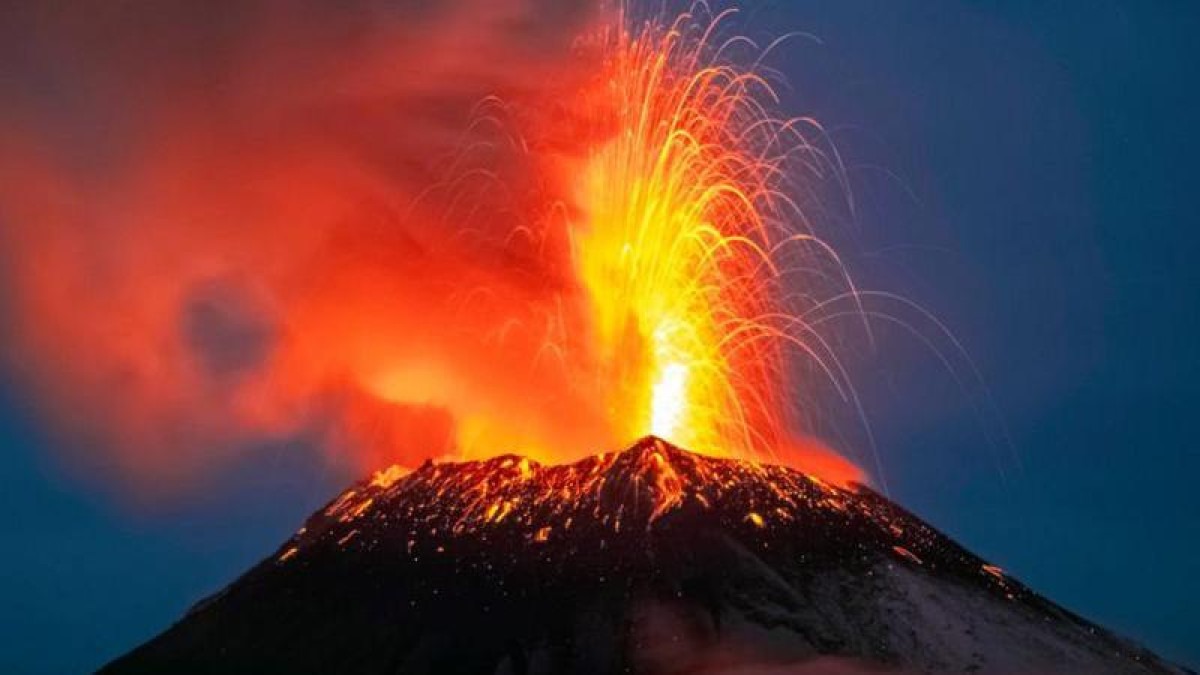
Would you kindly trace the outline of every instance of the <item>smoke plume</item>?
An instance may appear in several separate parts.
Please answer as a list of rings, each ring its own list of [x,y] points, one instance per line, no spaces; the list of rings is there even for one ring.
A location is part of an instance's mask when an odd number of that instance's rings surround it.
[[[169,491],[219,470],[266,442],[306,437],[362,471],[431,457],[517,451],[555,462],[615,448],[633,439],[615,437],[611,391],[601,391],[586,292],[575,272],[570,223],[580,219],[578,176],[589,153],[612,137],[602,101],[578,105],[600,78],[604,29],[613,17],[585,0],[494,0],[195,3],[172,1],[9,5],[0,11],[0,305],[4,320],[0,355],[12,379],[29,392],[75,467],[142,491]],[[817,442],[799,441],[788,452],[839,480],[862,479],[857,469]]]
[[[456,430],[475,419],[504,418],[525,426],[534,439],[585,452],[598,427],[565,370],[541,351],[547,331],[562,330],[575,289],[562,276],[558,248],[528,228],[542,212],[565,204],[548,165],[570,161],[570,138],[528,137],[522,129],[566,127],[531,123],[531,115],[563,116],[554,105],[590,56],[577,40],[598,17],[589,3],[554,0],[302,3],[263,1],[239,3],[141,2],[9,3],[0,13],[0,283],[4,314],[3,355],[17,380],[34,391],[48,423],[88,465],[141,486],[167,484],[217,468],[257,440],[317,433],[366,466],[395,461],[406,463],[450,450]],[[557,416],[576,420],[577,438],[542,423]]]

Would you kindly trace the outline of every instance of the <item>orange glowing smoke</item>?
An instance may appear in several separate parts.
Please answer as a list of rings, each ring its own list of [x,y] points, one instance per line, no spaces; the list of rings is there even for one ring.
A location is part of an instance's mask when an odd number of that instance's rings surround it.
[[[448,0],[419,16],[389,16],[353,2],[336,15],[318,8],[285,12],[266,0],[234,13],[197,14],[184,3],[89,5],[54,14],[32,6],[11,17],[7,43],[27,56],[28,77],[8,77],[0,98],[0,257],[3,264],[2,309],[13,318],[2,337],[10,371],[35,388],[44,414],[87,466],[143,489],[170,489],[232,463],[266,441],[305,436],[365,469],[444,455],[475,457],[515,451],[552,463],[620,447],[649,432],[698,452],[782,461],[837,457],[818,444],[794,440],[808,412],[797,407],[814,374],[845,394],[846,378],[827,339],[803,318],[826,298],[855,292],[836,255],[811,232],[816,190],[838,178],[839,164],[812,121],[774,119],[772,90],[753,68],[735,65],[738,40],[718,41],[722,22],[684,16],[671,24],[638,25],[580,2],[562,2],[550,16],[533,0]],[[40,78],[66,89],[23,87]]]

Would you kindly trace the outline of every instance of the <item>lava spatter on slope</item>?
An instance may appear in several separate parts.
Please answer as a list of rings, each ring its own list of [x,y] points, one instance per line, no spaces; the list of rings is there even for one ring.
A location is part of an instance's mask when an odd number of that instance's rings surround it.
[[[734,665],[800,664],[826,655],[923,671],[1078,672],[1179,672],[1157,657],[1056,606],[865,486],[836,487],[789,468],[696,455],[649,436],[624,452],[598,455],[569,465],[547,466],[513,455],[466,463],[427,464],[410,473],[389,469],[349,489],[316,514],[280,549],[225,590],[200,604],[164,634],[108,666],[109,672],[278,672],[684,673],[735,660]]]
[[[393,467],[346,491],[315,516],[274,558],[279,565],[303,559],[306,554],[340,548],[359,551],[390,550],[402,543],[405,554],[416,560],[441,557],[456,564],[483,562],[491,570],[505,561],[489,559],[498,554],[516,565],[521,557],[545,558],[542,549],[553,549],[555,565],[566,566],[610,545],[644,549],[657,530],[685,520],[699,520],[736,533],[754,548],[770,549],[776,539],[792,533],[839,561],[888,553],[916,564],[964,576],[1012,597],[1026,592],[1024,588],[866,487],[840,488],[789,468],[742,460],[713,458],[686,452],[654,437],[646,437],[624,452],[597,455],[572,464],[545,466],[520,456],[506,455],[482,461],[453,464],[428,463],[401,479]]]

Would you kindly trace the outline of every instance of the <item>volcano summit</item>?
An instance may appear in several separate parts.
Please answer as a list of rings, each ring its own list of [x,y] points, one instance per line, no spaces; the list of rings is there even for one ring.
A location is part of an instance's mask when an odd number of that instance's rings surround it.
[[[222,591],[198,604],[169,630],[106,667],[102,672],[576,673],[857,672],[881,665],[916,671],[1053,672],[1184,672],[1045,599],[865,486],[834,487],[793,469],[694,455],[650,436],[621,453],[599,455],[569,465],[545,466],[514,455],[475,462],[425,465],[406,475],[394,468],[350,488],[314,515],[281,549]]]

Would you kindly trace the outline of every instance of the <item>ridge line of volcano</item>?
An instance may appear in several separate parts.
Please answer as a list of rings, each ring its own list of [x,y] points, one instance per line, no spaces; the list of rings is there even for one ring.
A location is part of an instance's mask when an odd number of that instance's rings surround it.
[[[648,504],[647,527],[688,499],[698,499],[703,507],[708,508],[714,482],[720,487],[716,492],[721,493],[736,483],[760,481],[772,486],[779,496],[788,488],[810,491],[837,491],[851,493],[867,488],[858,482],[846,487],[831,486],[814,475],[787,466],[729,457],[717,457],[686,451],[655,435],[643,437],[624,450],[597,454],[561,464],[545,464],[520,454],[510,453],[479,460],[436,462],[430,459],[415,470],[404,474],[396,465],[377,472],[369,479],[361,481],[334,500],[324,510],[330,515],[356,508],[354,498],[370,494],[371,502],[382,493],[399,493],[422,483],[440,485],[439,496],[450,486],[462,490],[477,490],[481,497],[547,483],[560,488],[562,499],[581,498],[593,491],[605,493],[602,502],[641,514]],[[507,502],[494,503],[485,520],[503,519],[509,511]],[[755,513],[748,517],[761,526],[762,516]],[[539,496],[543,501],[553,494],[544,493]],[[513,481],[499,483],[497,476]]]
[[[840,488],[790,467],[692,453],[649,435],[623,451],[590,456],[568,464],[545,465],[513,453],[484,460],[438,463],[429,461],[406,475],[388,469],[352,486],[311,517],[272,557],[276,564],[289,564],[308,553],[330,548],[391,548],[399,534],[405,539],[402,555],[471,556],[501,540],[518,547],[530,544],[553,548],[561,539],[572,543],[564,559],[586,554],[593,544],[601,549],[624,539],[633,551],[660,526],[670,527],[677,521],[709,521],[759,542],[794,537],[823,542],[840,557],[860,557],[872,549],[910,565],[955,569],[965,578],[980,579],[1010,595],[1026,589],[862,483]]]

